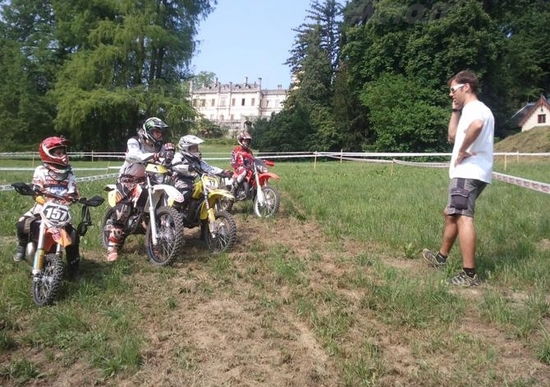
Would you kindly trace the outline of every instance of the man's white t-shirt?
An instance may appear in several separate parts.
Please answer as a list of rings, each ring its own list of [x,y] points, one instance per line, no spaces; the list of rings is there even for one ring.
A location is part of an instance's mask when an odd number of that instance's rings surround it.
[[[491,184],[493,160],[494,118],[492,112],[483,102],[476,100],[468,103],[463,107],[461,116],[458,123],[449,171],[450,178],[464,178],[480,180]],[[483,120],[483,127],[479,135],[466,151],[472,155],[455,166],[455,161],[457,157],[464,140],[466,132],[471,123],[477,120]]]

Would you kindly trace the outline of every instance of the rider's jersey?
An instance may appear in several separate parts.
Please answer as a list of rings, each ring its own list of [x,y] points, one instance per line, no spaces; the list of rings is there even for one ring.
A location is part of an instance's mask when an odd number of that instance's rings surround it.
[[[63,174],[55,172],[42,165],[36,168],[33,175],[32,184],[34,188],[40,191],[62,196],[73,195],[78,195],[75,176],[71,170]],[[23,215],[25,216],[33,216],[39,213],[43,206],[37,203]]]
[[[231,155],[231,165],[235,171],[240,171],[244,169],[244,168],[248,169],[252,168],[254,158],[251,150],[250,150],[239,145],[234,148]]]
[[[119,171],[119,178],[124,177],[131,177],[137,179],[144,178],[145,174],[145,164],[148,160],[152,159],[157,149],[152,145],[138,141],[137,137],[133,137],[127,140],[127,148],[125,156],[125,161]]]
[[[173,161],[171,166],[173,171],[177,174],[177,178],[180,178],[190,180],[194,180],[198,175],[195,170],[199,169],[204,172],[210,174],[219,174],[223,172],[223,169],[213,166],[211,166],[202,160],[194,161],[196,160],[191,160],[180,153],[177,153],[174,157]]]

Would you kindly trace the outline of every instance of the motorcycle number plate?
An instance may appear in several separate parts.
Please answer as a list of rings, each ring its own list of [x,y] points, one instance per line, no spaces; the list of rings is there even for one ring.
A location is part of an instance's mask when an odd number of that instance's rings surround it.
[[[216,178],[208,176],[205,176],[203,177],[204,181],[204,185],[209,189],[217,189],[219,185],[218,181]]]
[[[70,220],[70,215],[69,208],[64,205],[52,202],[47,202],[44,206],[42,210],[43,217],[52,225],[62,225],[66,223]]]

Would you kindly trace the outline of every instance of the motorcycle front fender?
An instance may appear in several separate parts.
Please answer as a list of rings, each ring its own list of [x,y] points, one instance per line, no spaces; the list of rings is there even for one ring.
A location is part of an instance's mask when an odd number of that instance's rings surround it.
[[[166,195],[167,201],[168,206],[173,207],[174,203],[183,203],[184,198],[180,191],[174,187],[170,185],[164,184],[158,184],[153,186],[153,194],[155,207],[158,202],[163,194]]]
[[[262,173],[258,176],[260,183],[261,186],[265,185],[270,178],[277,179],[281,178],[276,174],[269,172],[265,173]]]
[[[64,247],[66,247],[72,244],[72,240],[71,237],[67,231],[63,228],[59,229],[53,230],[52,231],[48,230],[48,233],[51,233],[51,239],[49,238],[52,242],[56,243]],[[52,247],[53,243],[51,243],[49,247],[49,248],[46,249],[47,251]]]
[[[116,184],[109,184],[104,186],[104,191],[107,191],[107,201],[110,207],[114,207],[119,199],[118,200],[117,195]]]
[[[208,202],[210,207],[213,208],[215,207],[215,204],[223,198],[233,201],[235,200],[235,199],[234,195],[230,192],[224,189],[217,189],[210,191],[208,194]]]

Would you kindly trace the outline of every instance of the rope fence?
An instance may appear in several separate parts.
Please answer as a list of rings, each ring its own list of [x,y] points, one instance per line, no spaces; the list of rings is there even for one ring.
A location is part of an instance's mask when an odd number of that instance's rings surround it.
[[[428,168],[448,168],[450,162],[420,162],[399,160],[398,158],[433,157],[450,157],[452,153],[406,153],[384,152],[380,153],[374,152],[342,152],[265,152],[256,154],[258,158],[267,159],[301,159],[314,158],[314,169],[318,158],[324,158],[342,161],[350,161],[397,165]],[[543,193],[550,194],[550,184],[504,174],[497,172],[493,172],[493,179]],[[124,159],[124,152],[69,152],[70,157],[89,157],[93,160],[100,158],[113,158]],[[519,161],[519,157],[550,157],[550,153],[495,152],[494,157],[504,156],[506,171],[507,157],[516,157]],[[1,152],[0,158],[38,158],[38,152]],[[85,182],[116,178],[118,173],[112,173],[93,176],[79,177],[76,181]],[[119,169],[120,165],[100,168],[86,167],[74,168],[75,171],[104,171],[112,169]],[[32,167],[1,167],[0,171],[34,171]],[[203,157],[207,161],[228,161],[231,157]],[[10,185],[0,185],[0,192],[14,190]],[[223,154],[211,152],[211,155]]]

